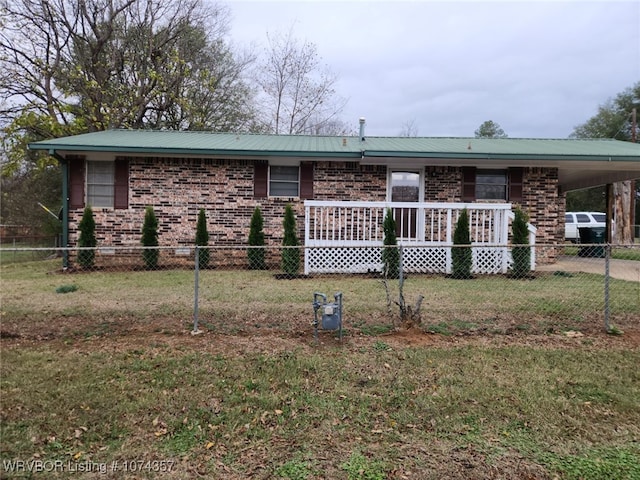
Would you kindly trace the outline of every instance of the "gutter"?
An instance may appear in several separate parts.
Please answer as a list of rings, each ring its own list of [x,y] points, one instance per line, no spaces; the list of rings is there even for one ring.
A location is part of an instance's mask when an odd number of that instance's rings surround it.
[[[28,144],[30,150],[46,150],[50,152],[54,150],[72,152],[105,152],[117,154],[130,154],[150,156],[177,155],[185,156],[214,157],[228,158],[229,156],[240,157],[254,157],[264,159],[264,157],[294,157],[317,158],[361,158],[361,150],[335,151],[315,151],[279,150],[243,150],[209,149],[163,148],[140,146],[141,147],[127,146],[66,145],[39,143]]]
[[[410,152],[388,151],[370,151],[362,150],[362,158],[414,158],[437,159],[453,159],[507,160],[511,161],[526,160],[534,160],[569,161],[626,162],[632,162],[637,163],[640,159],[638,156],[632,156],[624,155],[612,157],[611,155],[583,155],[539,154],[479,153],[457,152]]]

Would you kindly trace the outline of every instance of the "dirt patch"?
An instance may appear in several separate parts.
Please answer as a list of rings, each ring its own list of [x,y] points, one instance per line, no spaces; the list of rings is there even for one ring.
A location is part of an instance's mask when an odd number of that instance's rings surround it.
[[[105,349],[118,351],[138,348],[142,345],[162,349],[205,350],[214,354],[237,355],[248,353],[268,353],[297,350],[330,348],[359,349],[382,342],[395,349],[410,348],[452,348],[468,345],[493,347],[508,346],[520,346],[550,348],[586,348],[601,349],[610,348],[633,349],[640,348],[640,326],[630,323],[620,326],[624,333],[620,335],[607,335],[602,325],[589,325],[579,331],[548,327],[545,331],[525,332],[506,326],[489,331],[485,329],[462,329],[449,334],[429,332],[424,328],[398,328],[374,335],[363,333],[368,332],[367,325],[360,325],[358,329],[345,324],[345,336],[340,341],[335,332],[320,331],[317,344],[314,338],[313,327],[308,318],[290,318],[285,325],[271,325],[261,319],[252,318],[231,322],[223,328],[217,325],[202,324],[200,335],[192,335],[191,320],[168,317],[149,318],[60,316],[46,319],[28,318],[3,320],[0,329],[0,341],[4,349],[30,345],[46,344],[51,348]]]

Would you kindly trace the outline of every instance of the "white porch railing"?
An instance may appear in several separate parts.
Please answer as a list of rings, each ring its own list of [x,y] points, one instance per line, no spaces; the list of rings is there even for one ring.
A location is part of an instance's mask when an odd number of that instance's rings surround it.
[[[430,273],[451,273],[451,248],[453,244],[453,232],[461,211],[466,208],[469,214],[470,235],[473,247],[473,273],[506,273],[511,261],[508,245],[509,233],[509,223],[513,218],[511,204],[477,203],[416,203],[321,201],[307,200],[305,204],[305,273],[361,273],[371,271],[382,271],[381,253],[384,238],[383,223],[387,208],[391,208],[397,227],[398,244],[403,246],[403,267],[406,271]],[[535,244],[535,227],[529,226],[530,246]],[[532,269],[535,264],[535,249],[532,248]]]

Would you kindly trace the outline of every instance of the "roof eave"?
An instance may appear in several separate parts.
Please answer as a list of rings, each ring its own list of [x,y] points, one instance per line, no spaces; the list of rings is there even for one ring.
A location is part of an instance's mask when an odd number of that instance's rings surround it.
[[[419,159],[417,158],[430,159],[483,160],[527,161],[534,160],[562,161],[566,161],[629,162],[638,162],[639,158],[635,156],[619,155],[573,155],[551,154],[542,154],[492,153],[444,152],[403,152],[381,151],[364,151],[362,155],[365,162],[367,158],[391,159],[396,158]]]
[[[179,156],[227,158],[231,156],[249,158],[282,157],[313,158],[335,158],[360,159],[362,155],[360,151],[340,152],[321,152],[270,150],[245,150],[211,149],[162,148],[125,146],[72,145],[51,144],[38,142],[27,145],[30,150],[46,150],[50,152],[98,153],[128,154],[146,156]]]

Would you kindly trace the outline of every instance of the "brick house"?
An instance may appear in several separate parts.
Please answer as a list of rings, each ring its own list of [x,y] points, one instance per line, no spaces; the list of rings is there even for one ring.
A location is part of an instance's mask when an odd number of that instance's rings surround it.
[[[467,206],[477,213],[476,243],[507,243],[504,226],[515,203],[529,213],[533,240],[539,244],[564,244],[565,192],[640,177],[640,145],[612,140],[365,137],[361,128],[361,135],[341,137],[233,134],[199,132],[122,130],[104,131],[32,143],[30,149],[45,150],[62,163],[66,199],[63,206],[66,242],[72,247],[77,241],[77,228],[85,204],[94,209],[99,246],[139,245],[145,206],[153,206],[160,223],[160,245],[193,245],[198,210],[203,207],[207,213],[211,245],[247,245],[249,221],[256,205],[261,207],[265,221],[265,235],[268,245],[281,245],[283,209],[288,202],[294,206],[298,217],[299,237],[309,246],[372,245],[381,243],[379,228],[386,207],[394,207],[400,240],[425,246],[450,242],[450,232],[458,211]]]

